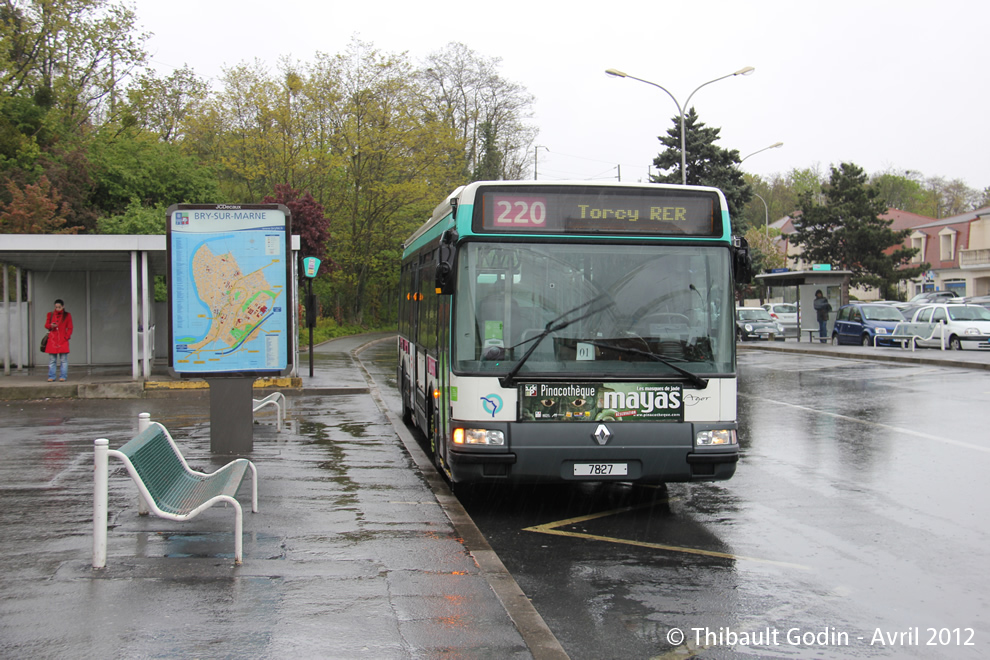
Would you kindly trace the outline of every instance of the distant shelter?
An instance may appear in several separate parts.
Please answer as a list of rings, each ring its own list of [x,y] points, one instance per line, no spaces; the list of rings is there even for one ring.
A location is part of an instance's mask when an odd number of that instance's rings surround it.
[[[61,299],[73,318],[74,331],[70,344],[70,365],[132,365],[133,379],[149,378],[155,354],[167,354],[167,329],[163,327],[156,335],[157,319],[167,320],[166,303],[154,303],[154,278],[167,275],[166,235],[50,235],[4,234],[0,240],[0,265],[15,267],[12,276],[6,266],[3,270],[4,305],[0,310],[0,349],[3,353],[4,375],[9,375],[12,368],[22,369],[38,365],[47,358],[39,349],[47,313],[52,310],[56,299]]]

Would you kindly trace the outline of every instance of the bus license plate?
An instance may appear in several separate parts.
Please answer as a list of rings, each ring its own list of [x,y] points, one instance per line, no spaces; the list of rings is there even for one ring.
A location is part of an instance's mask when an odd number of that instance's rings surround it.
[[[574,466],[574,476],[623,476],[628,474],[628,464],[624,463],[576,463]]]

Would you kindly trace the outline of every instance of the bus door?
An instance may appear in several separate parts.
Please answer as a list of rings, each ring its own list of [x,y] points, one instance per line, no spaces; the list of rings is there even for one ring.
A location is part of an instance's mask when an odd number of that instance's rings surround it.
[[[414,417],[418,411],[425,410],[425,391],[426,387],[425,370],[425,347],[421,344],[424,333],[424,325],[422,297],[422,262],[413,271],[412,291],[414,300],[412,313],[413,319],[412,355],[410,357],[410,366],[411,372],[409,376],[412,385],[413,407]]]

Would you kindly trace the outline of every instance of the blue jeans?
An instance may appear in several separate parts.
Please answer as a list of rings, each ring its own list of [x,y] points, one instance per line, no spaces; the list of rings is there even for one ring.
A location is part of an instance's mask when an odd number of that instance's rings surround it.
[[[827,328],[828,320],[819,321],[820,342],[825,344],[828,336],[827,333]]]
[[[61,354],[50,354],[48,376],[48,380],[54,380],[56,375],[57,363],[60,363],[60,377],[63,381],[67,379],[68,358],[68,353],[63,353]]]

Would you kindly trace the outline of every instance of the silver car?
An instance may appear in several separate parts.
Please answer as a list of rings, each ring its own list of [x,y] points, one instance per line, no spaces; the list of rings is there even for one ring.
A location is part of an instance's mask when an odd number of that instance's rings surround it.
[[[785,328],[785,336],[790,337],[797,337],[799,333],[799,317],[797,305],[793,303],[767,303],[762,305],[762,308],[769,312],[772,318]]]

